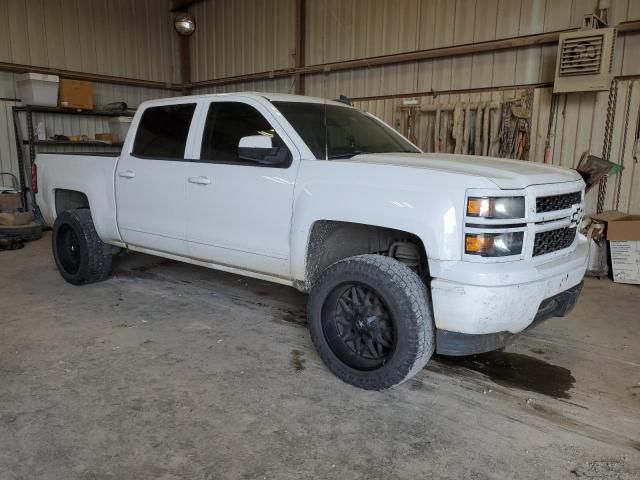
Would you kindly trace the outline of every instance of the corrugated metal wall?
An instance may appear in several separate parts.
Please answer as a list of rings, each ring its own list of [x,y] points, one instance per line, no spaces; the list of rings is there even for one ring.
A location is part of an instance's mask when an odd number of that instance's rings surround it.
[[[311,65],[528,35],[579,27],[585,14],[593,12],[599,0],[307,0],[305,54],[307,65]],[[307,92],[320,95],[324,90],[333,96],[337,91],[359,97],[404,93],[509,86],[553,81],[556,45],[545,45],[483,53],[332,73],[307,77]],[[294,32],[295,0],[206,0],[191,8],[199,26],[191,41],[192,65],[192,81],[198,81],[282,69],[293,66],[295,46]],[[640,74],[640,32],[619,37],[615,71],[617,75]],[[640,18],[640,0],[611,0],[609,19],[611,24]],[[326,86],[322,90],[322,76]]]
[[[311,65],[499,39],[579,27],[585,14],[592,13],[598,4],[596,0],[307,0],[305,50],[306,64]],[[375,97],[357,104],[383,118],[394,127],[401,128],[400,100],[376,97],[400,94],[411,95],[433,91],[454,91],[452,95],[420,96],[422,103],[448,103],[460,98],[470,101],[508,98],[520,94],[520,90],[503,90],[511,86],[526,86],[553,81],[557,46],[552,44],[407,63],[317,74],[304,77],[306,94],[335,99],[341,94],[354,98]],[[551,133],[552,160],[555,165],[575,166],[583,151],[601,155],[608,92],[560,95]],[[232,65],[229,56],[208,56],[205,49],[212,46],[211,39],[219,39],[211,32],[195,37],[192,51],[196,65],[206,63],[207,71],[199,70],[196,79],[201,80],[225,76],[274,70],[293,65],[282,51],[276,62],[256,64],[254,46],[262,50],[261,40],[269,36],[270,45],[281,44],[287,53],[295,50],[290,28],[274,39],[268,35],[279,34],[268,22],[256,22],[245,36],[244,50],[236,40]],[[640,168],[636,168],[631,154],[640,98],[640,85],[634,86],[626,148],[621,148],[624,137],[623,107],[629,82],[620,82],[611,160],[625,165],[621,180],[619,209],[640,213]],[[532,133],[530,160],[542,162],[552,97],[550,88],[534,88]],[[640,75],[640,32],[617,37],[615,75]],[[278,78],[201,89],[193,93],[207,93],[241,91],[267,91],[292,93],[293,85],[291,78]],[[228,16],[229,0],[208,0],[192,11],[198,21],[220,14],[214,8],[225,3],[225,30],[227,36],[242,28],[243,17]],[[610,24],[640,19],[640,0],[611,0],[609,15]],[[271,0],[270,5],[277,5],[293,23],[295,0]],[[615,177],[609,184],[605,208],[616,207],[617,181]],[[235,11],[246,12],[252,19],[254,1],[235,0]],[[587,198],[589,211],[594,211],[597,193],[592,191]],[[477,88],[492,90],[484,93],[454,93]],[[426,124],[422,123],[419,139],[424,148]],[[250,56],[242,59],[244,51]]]
[[[191,38],[192,82],[292,67],[294,63],[294,29],[295,3],[290,0],[210,0],[196,4],[191,10],[197,21],[198,27]]]
[[[168,53],[171,49],[172,27],[168,13],[170,0],[0,0],[0,61],[21,64],[75,71],[158,81],[170,81],[172,77],[171,57]]]
[[[363,0],[344,2],[337,0],[308,1],[313,13],[307,17],[307,64],[323,63],[423,49],[430,49],[560,30],[580,26],[584,14],[591,13],[597,4],[597,0]],[[556,45],[545,45],[413,62],[400,65],[376,66],[370,68],[307,76],[306,94],[335,97],[339,93],[355,97],[365,97],[420,92],[457,90],[543,83],[554,81]],[[640,32],[619,36],[615,69],[615,75],[640,74]],[[611,0],[610,21],[614,25],[620,22],[640,18],[640,0]]]
[[[170,0],[0,0],[0,62],[165,82],[177,79],[173,68],[176,36],[173,30],[169,13]],[[14,74],[0,71],[0,171],[18,172],[11,107],[18,104]],[[167,90],[94,83],[95,103],[123,101],[134,108],[142,101],[176,94]],[[47,134],[86,134],[92,136],[97,132],[108,131],[105,120],[100,118],[46,115]]]

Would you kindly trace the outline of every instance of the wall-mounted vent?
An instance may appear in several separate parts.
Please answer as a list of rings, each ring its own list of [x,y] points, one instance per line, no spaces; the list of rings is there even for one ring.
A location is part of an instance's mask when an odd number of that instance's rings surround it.
[[[556,73],[553,93],[608,90],[611,84],[616,32],[614,28],[603,28],[601,29],[587,29],[560,35],[557,58]]]

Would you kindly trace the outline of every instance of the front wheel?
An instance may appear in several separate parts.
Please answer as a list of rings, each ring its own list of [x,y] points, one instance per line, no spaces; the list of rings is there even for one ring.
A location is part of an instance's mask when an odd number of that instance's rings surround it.
[[[360,255],[336,262],[322,273],[311,289],[308,307],[308,319],[312,340],[320,356],[329,369],[345,382],[363,389],[380,390],[391,388],[409,379],[425,366],[434,351],[434,329],[429,299],[425,285],[411,269],[394,259],[378,255]]]
[[[54,258],[59,271],[63,278],[74,285],[88,284],[104,280],[110,275],[112,256],[109,245],[102,242],[95,229],[89,209],[66,210],[59,214],[53,226],[52,245]]]

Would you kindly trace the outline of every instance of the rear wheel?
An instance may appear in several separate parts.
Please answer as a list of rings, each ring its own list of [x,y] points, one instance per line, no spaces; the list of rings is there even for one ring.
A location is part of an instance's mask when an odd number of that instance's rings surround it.
[[[310,292],[308,317],[312,339],[323,361],[331,371],[344,381],[360,388],[375,390],[387,389],[406,381],[426,365],[434,349],[434,329],[426,287],[415,273],[405,265],[391,258],[377,255],[362,255],[342,260],[330,266],[320,276]]]
[[[104,280],[109,276],[112,260],[111,247],[101,241],[94,227],[90,211],[86,209],[65,211],[58,215],[53,228],[52,243],[54,258],[59,271],[65,280],[76,285],[88,284]]]

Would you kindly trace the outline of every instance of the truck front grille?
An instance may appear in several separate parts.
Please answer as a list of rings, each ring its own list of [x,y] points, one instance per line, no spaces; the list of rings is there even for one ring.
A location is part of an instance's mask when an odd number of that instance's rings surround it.
[[[581,192],[580,191],[572,193],[539,197],[536,200],[536,213],[544,213],[554,211],[567,209],[571,207],[572,205],[580,203],[582,199]]]
[[[533,257],[550,253],[567,248],[573,243],[576,235],[576,228],[565,227],[559,229],[536,233],[533,251]]]

